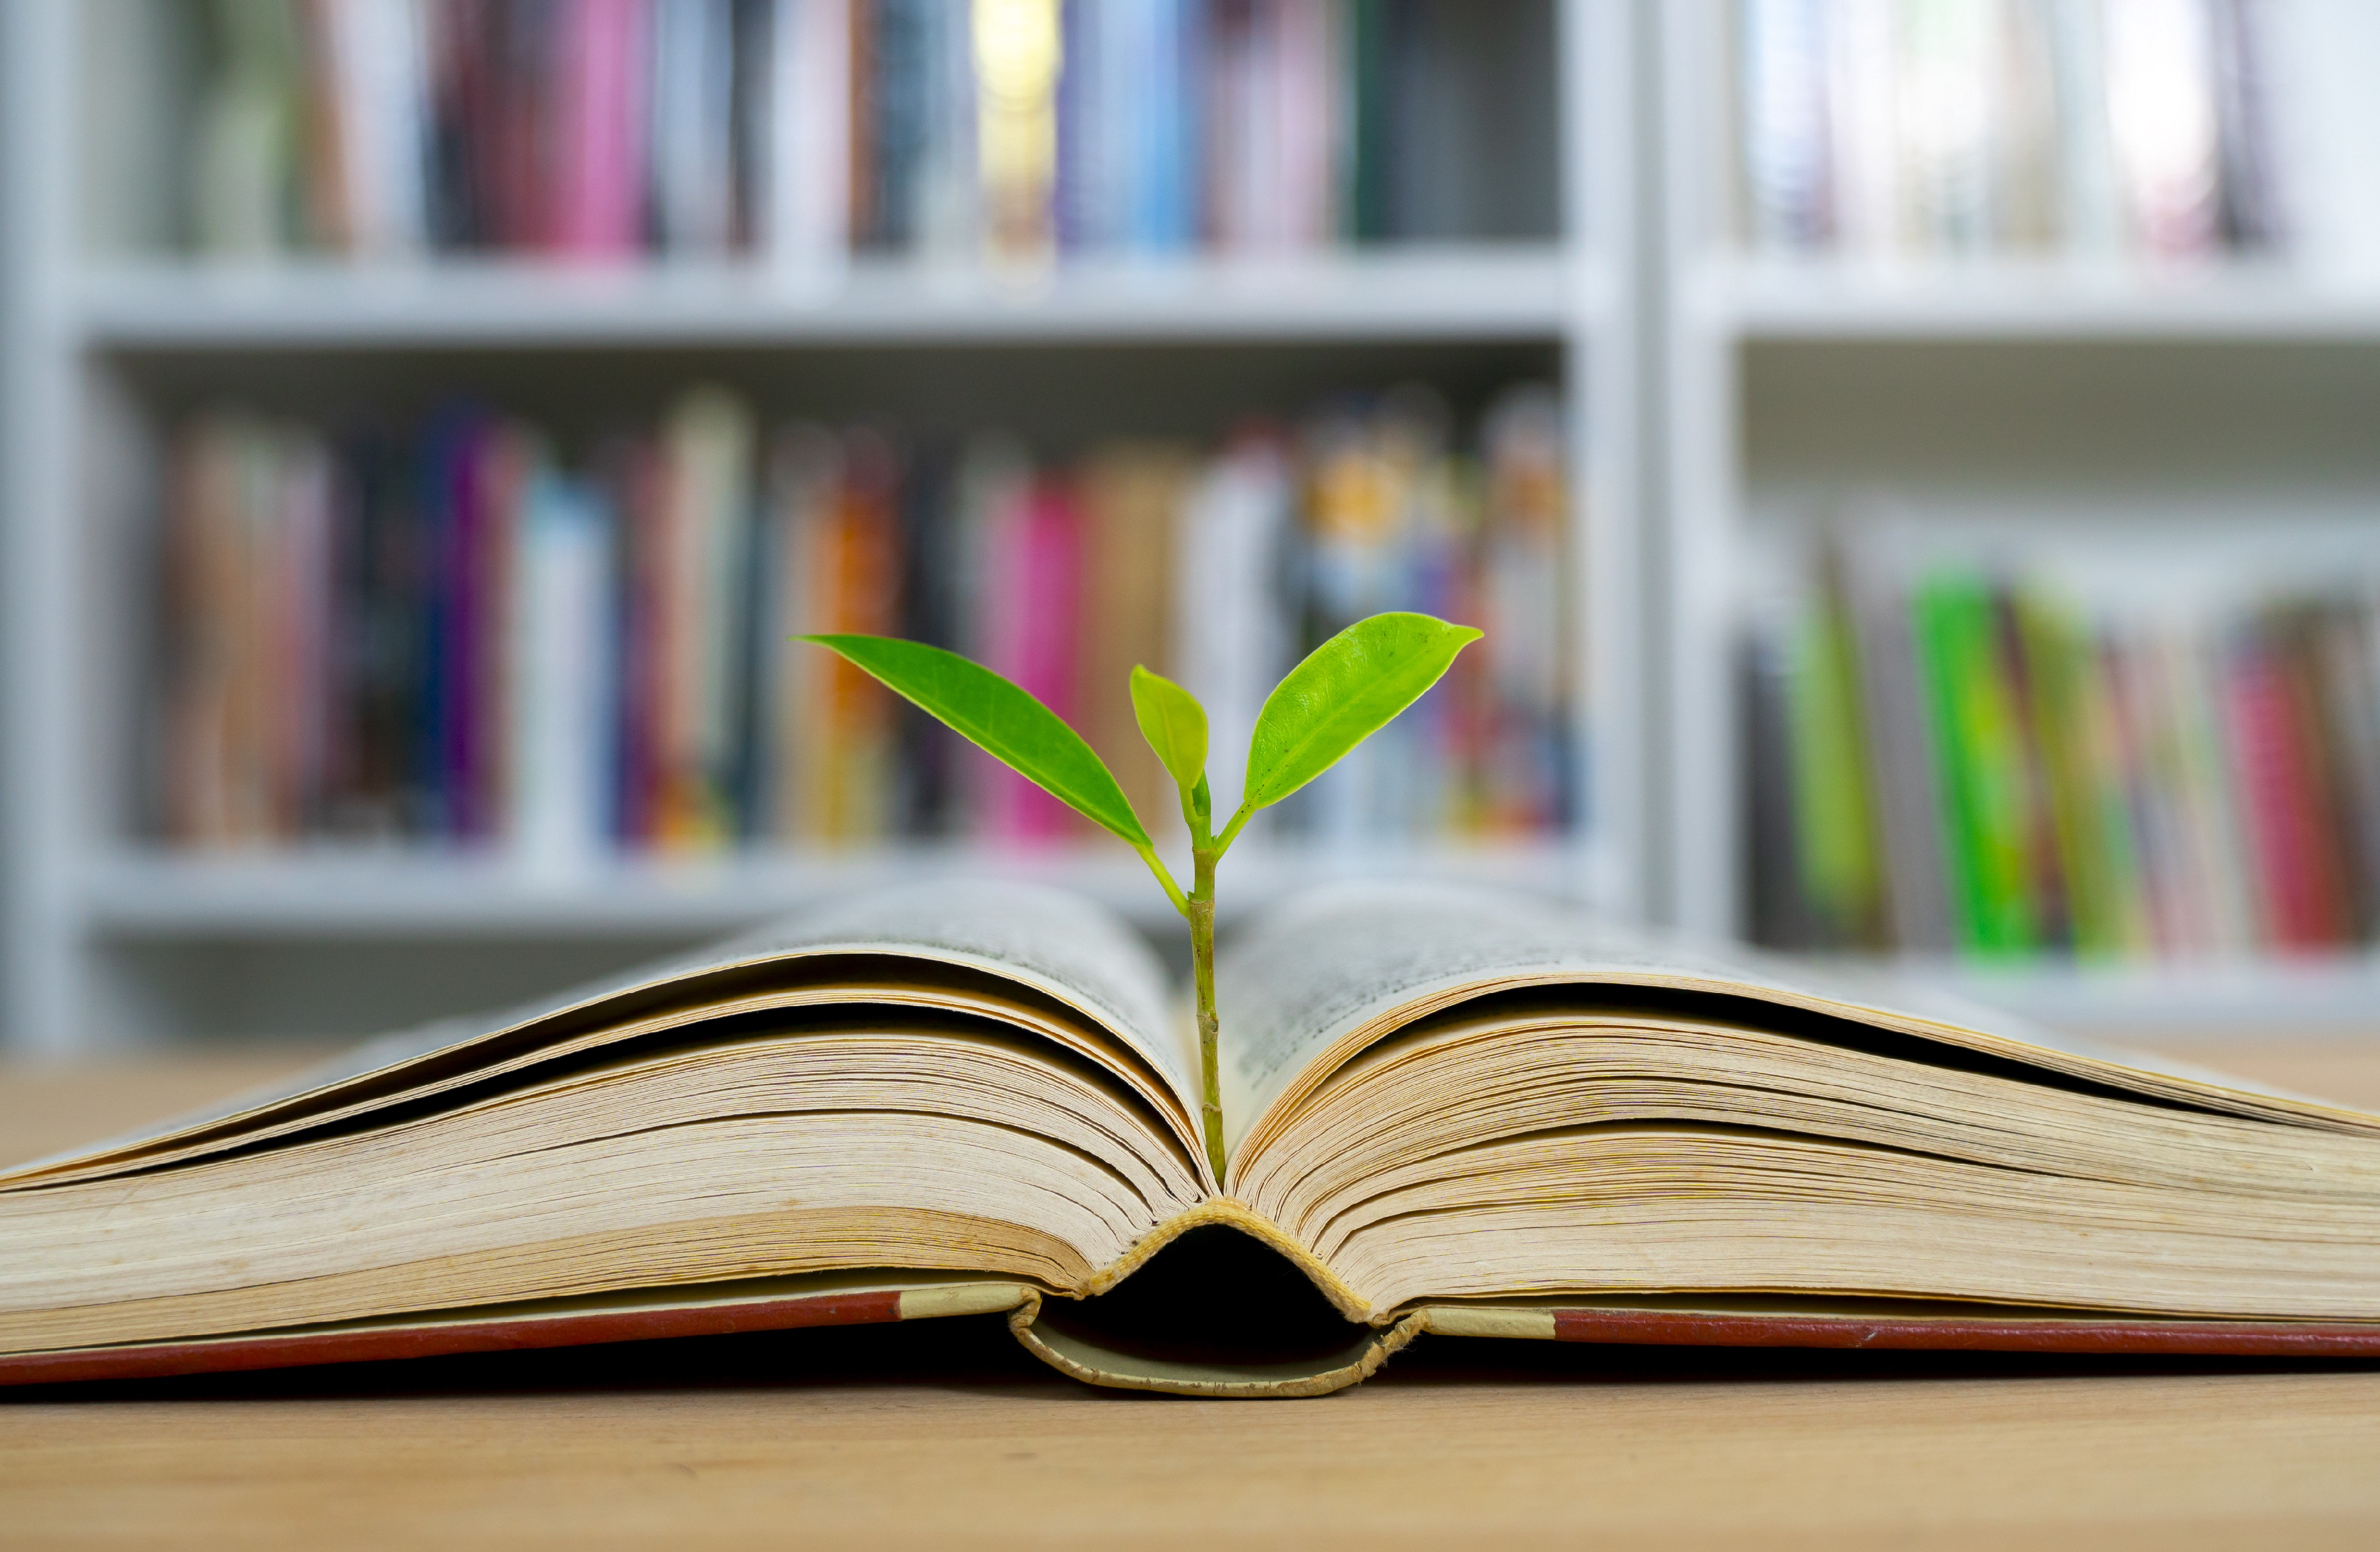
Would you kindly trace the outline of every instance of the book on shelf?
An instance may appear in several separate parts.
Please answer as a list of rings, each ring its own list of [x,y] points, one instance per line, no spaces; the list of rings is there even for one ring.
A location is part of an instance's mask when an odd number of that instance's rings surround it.
[[[1429,101],[1440,77],[1493,79],[1499,92],[1552,90],[1548,49],[1507,47],[1465,63],[1475,23],[1443,0],[211,0],[197,29],[186,177],[191,245],[202,251],[250,255],[301,250],[373,258],[489,251],[612,263],[643,254],[755,257],[795,268],[834,264],[847,251],[1035,264],[1062,254],[1161,257],[1199,249],[1269,252],[1461,233],[1475,179],[1435,165]],[[1535,165],[1497,141],[1498,114],[1478,132],[1483,160]]]
[[[683,855],[748,846],[857,845],[952,836],[1025,845],[1085,838],[1075,816],[795,634],[825,630],[898,634],[963,652],[1026,685],[1087,733],[1140,790],[1163,792],[1120,688],[1135,662],[1172,675],[1243,729],[1288,665],[1355,617],[1410,608],[1490,628],[1492,649],[1421,703],[1390,753],[1360,764],[1349,803],[1293,805],[1286,827],[1354,844],[1555,835],[1576,815],[1575,633],[1560,405],[1549,391],[1521,385],[1493,401],[1469,435],[1424,391],[1340,398],[1301,428],[1246,427],[1209,457],[1165,440],[1117,439],[1056,462],[993,433],[955,438],[794,422],[770,431],[745,398],[713,387],[682,394],[652,427],[601,437],[577,461],[527,423],[468,403],[440,409],[415,434],[325,429],[226,409],[192,417],[176,439],[160,526],[147,829],[169,844],[200,848],[403,841],[518,849],[552,873],[624,848]]]
[[[2380,261],[2380,190],[2356,148],[2370,142],[2374,110],[2362,83],[2380,56],[2369,8],[2346,0],[1734,0],[1728,60],[1737,237],[1755,253],[1840,255],[1864,261],[1925,261],[1990,255],[2168,262],[2280,254],[2313,269],[2369,275]]]
[[[1404,885],[1327,889],[1283,903],[1227,947],[1217,969],[1227,1164],[1215,1179],[1198,1136],[1193,1030],[1147,943],[1086,900],[1016,884],[952,880],[850,898],[688,958],[493,1016],[386,1037],[272,1093],[0,1175],[0,1384],[138,1376],[928,1316],[1001,1314],[1028,1350],[1092,1383],[1198,1395],[1308,1396],[1358,1382],[1420,1334],[1624,1342],[2360,1356],[2380,1353],[2380,1117],[1968,1016],[1900,1006],[1882,985],[1836,984],[1623,931],[1530,898]]]
[[[2380,914],[2380,568],[2318,542],[2243,563],[2235,546],[2174,534],[2152,556],[2134,539],[2107,552],[1983,562],[1954,540],[1930,555],[1912,532],[1888,524],[1841,527],[1822,540],[1803,580],[1758,609],[1749,635],[1746,700],[1755,937],[1780,947],[1951,952],[2000,960],[2055,954],[2092,962],[2343,952],[2373,943]]]

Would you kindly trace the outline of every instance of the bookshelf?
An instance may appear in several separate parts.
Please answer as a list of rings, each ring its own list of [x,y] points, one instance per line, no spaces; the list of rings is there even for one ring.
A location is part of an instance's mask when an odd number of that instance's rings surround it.
[[[131,263],[99,268],[76,287],[75,307],[82,335],[99,348],[126,349],[391,345],[973,343],[1527,339],[1560,338],[1574,315],[1609,316],[1617,282],[1603,263],[1549,245],[1463,246],[1281,260],[1193,260],[1159,265],[1075,264],[1061,274],[1018,275],[927,270],[882,261],[810,275],[783,275],[716,265],[557,275],[528,263],[458,262],[372,269],[322,263],[269,275]]]
[[[1009,855],[935,844],[763,852],[686,864],[623,861],[555,881],[462,854],[311,848],[263,856],[180,857],[136,842],[122,789],[126,557],[110,539],[155,471],[159,431],[176,413],[226,393],[274,407],[419,405],[459,380],[565,422],[700,375],[823,416],[892,410],[962,421],[995,402],[1059,446],[1110,430],[1212,434],[1252,401],[1289,415],[1334,388],[1420,378],[1472,393],[1524,375],[1564,384],[1583,589],[1591,825],[1559,846],[1281,848],[1233,859],[1238,908],[1318,875],[1424,873],[1525,885],[1727,935],[1747,923],[1737,651],[1749,589],[1810,506],[1881,489],[1915,520],[1988,525],[2008,512],[2149,549],[2193,527],[2249,538],[2261,521],[2369,525],[2380,501],[2380,268],[2264,251],[2164,264],[2047,252],[1891,261],[1747,251],[1733,239],[1727,1],[1548,0],[1558,21],[1559,232],[1548,238],[1429,240],[1274,256],[1074,261],[1026,272],[942,262],[732,263],[681,259],[586,271],[505,258],[241,264],[163,255],[86,167],[139,141],[139,126],[94,114],[91,32],[152,0],[3,6],[6,177],[5,453],[5,727],[6,1030],[29,1048],[234,1031],[350,1033],[361,1002],[378,1021],[490,1001],[711,935],[856,884],[993,862],[1086,889],[1167,929],[1127,862],[1094,847]],[[2380,999],[2380,959],[2350,951],[2180,966],[1905,962],[1933,986],[2071,1026],[2125,1030],[2267,1021],[2302,1030],[2364,1024]]]
[[[417,406],[460,381],[557,419],[652,399],[692,376],[751,386],[772,409],[984,418],[986,403],[1060,446],[1101,430],[1212,434],[1250,404],[1293,413],[1334,386],[1551,376],[1564,385],[1579,568],[1591,823],[1565,838],[1523,847],[1263,848],[1234,859],[1233,906],[1243,910],[1314,877],[1419,873],[1517,883],[1641,910],[1649,866],[1639,839],[1637,429],[1634,409],[1633,7],[1621,0],[1546,0],[1555,38],[1556,235],[1523,240],[1436,240],[1275,256],[1065,262],[1041,270],[856,258],[849,263],[660,261],[591,270],[513,259],[203,261],[160,251],[136,203],[157,181],[155,136],[181,86],[166,0],[28,0],[0,16],[2,153],[18,220],[6,229],[6,1033],[32,1052],[216,1034],[340,1034],[494,1002],[725,931],[861,883],[995,863],[1088,890],[1166,931],[1129,859],[1093,847],[1000,854],[944,843],[759,851],[686,862],[625,860],[547,879],[495,857],[431,849],[327,848],[188,856],[143,840],[126,788],[140,559],[124,542],[128,515],[154,499],[164,430],[188,407],[230,395],[273,409]]]
[[[2087,342],[2152,340],[2267,342],[2380,339],[2380,285],[2315,283],[2277,265],[2231,264],[2211,270],[2159,276],[2109,267],[2008,262],[1884,274],[1836,264],[1794,264],[1712,258],[1681,276],[1676,301],[1682,324],[1763,343],[1877,340]]]
[[[1750,597],[1771,584],[1779,553],[1812,550],[1816,513],[1885,503],[1902,525],[1990,534],[2010,554],[2049,531],[2148,560],[2168,545],[2227,544],[2252,567],[2260,543],[2280,554],[2312,532],[2350,532],[2364,564],[2380,549],[2380,460],[2352,426],[2380,402],[2380,287],[2369,265],[2326,263],[2302,252],[2209,252],[2174,263],[2056,251],[1885,256],[1763,251],[1741,238],[1732,140],[1741,123],[1727,5],[1706,0],[1662,9],[1658,169],[1670,196],[1659,216],[1663,330],[1659,357],[1661,594],[1652,644],[1662,662],[1661,891],[1667,913],[1694,930],[1737,935],[1749,922],[1745,708],[1739,657]],[[1884,961],[1943,991],[2071,1028],[2111,1032],[2240,1027],[2368,1031],[2380,998],[2380,959],[2362,947],[2172,962],[2080,963],[2057,956],[1992,965],[1919,954]]]

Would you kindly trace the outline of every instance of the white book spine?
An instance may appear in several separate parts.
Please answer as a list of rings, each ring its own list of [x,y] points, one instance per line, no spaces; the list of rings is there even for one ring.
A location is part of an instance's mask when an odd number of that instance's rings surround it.
[[[1739,62],[1747,244],[1755,250],[1781,252],[1804,251],[1826,246],[1833,232],[1825,72],[1825,12],[1821,0],[1742,0]]]
[[[1897,141],[1894,23],[1897,9],[1891,0],[1837,0],[1830,11],[1827,43],[1836,244],[1847,255],[1873,260],[1888,255],[1896,247],[1895,148]]]
[[[794,275],[830,272],[844,263],[849,243],[849,139],[851,50],[850,0],[777,0],[771,29],[766,235],[771,263],[782,272]]]
[[[654,14],[651,165],[654,183],[652,206],[659,214],[662,247],[670,252],[716,256],[729,248],[733,220],[732,122],[734,47],[731,0],[661,0]]]
[[[2364,0],[2269,0],[2262,13],[2271,43],[2271,89],[2266,95],[2275,142],[2279,197],[2294,255],[2310,273],[2334,284],[2368,285],[2380,276],[2380,159],[2371,153],[2380,142],[2380,93],[2373,88],[2380,68],[2380,6]]]
[[[2108,108],[2104,20],[2100,0],[2061,0],[2046,9],[2056,79],[2058,165],[2060,174],[2058,223],[2065,252],[2083,262],[2113,262],[2125,251],[2125,221],[2114,160]]]
[[[1334,143],[1339,116],[1333,65],[1339,55],[1333,23],[1336,15],[1327,0],[1282,0],[1280,25],[1279,75],[1281,90],[1282,158],[1281,218],[1283,240],[1293,248],[1310,251],[1329,243],[1332,228],[1334,181]]]
[[[326,34],[333,55],[332,81],[338,102],[338,145],[346,205],[345,225],[349,249],[358,254],[381,257],[420,252],[427,239],[428,81],[427,33],[420,0],[333,0]]]
[[[978,102],[973,29],[967,6],[953,3],[925,6],[923,51],[926,74],[922,158],[917,177],[916,238],[920,254],[942,262],[963,262],[980,252],[983,241],[977,141]]]
[[[1286,666],[1287,643],[1276,605],[1279,565],[1291,515],[1291,477],[1281,451],[1269,444],[1249,443],[1227,452],[1213,462],[1185,506],[1175,572],[1180,593],[1174,617],[1180,636],[1173,656],[1185,671],[1185,684],[1208,710],[1210,737],[1208,768],[1215,813],[1224,816],[1235,811],[1241,800],[1250,733],[1265,698]]]
[[[2184,258],[2206,252],[2216,241],[2219,162],[2210,19],[2203,0],[2105,0],[2107,96],[2115,159],[2135,242],[2150,257]]]
[[[547,876],[571,874],[590,865],[605,849],[613,748],[613,543],[606,508],[591,491],[542,469],[531,477],[516,573],[511,740],[514,841],[524,870]]]

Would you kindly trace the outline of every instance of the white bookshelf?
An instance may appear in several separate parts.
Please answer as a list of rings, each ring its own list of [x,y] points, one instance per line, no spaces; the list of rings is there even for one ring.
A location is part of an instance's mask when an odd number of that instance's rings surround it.
[[[472,361],[530,375],[667,359],[774,371],[866,361],[873,385],[1027,356],[1060,373],[1079,361],[1165,390],[1173,362],[1327,379],[1335,364],[1403,350],[1425,361],[1505,351],[1559,361],[1573,412],[1593,825],[1569,844],[1524,849],[1235,854],[1232,904],[1244,909],[1316,877],[1448,874],[1548,890],[1724,936],[1742,925],[1740,784],[1731,653],[1761,522],[1780,502],[1880,483],[1975,506],[2076,498],[2111,507],[2307,506],[2379,513],[2380,284],[2272,263],[2162,272],[2053,261],[1898,267],[1747,260],[1728,244],[1722,1],[1560,0],[1562,234],[1553,240],[1018,274],[862,263],[820,272],[679,263],[598,274],[504,263],[244,267],[170,263],[83,241],[84,70],[69,0],[23,0],[0,8],[7,179],[0,475],[6,479],[0,568],[0,800],[5,806],[5,1031],[26,1049],[243,1028],[275,974],[319,960],[367,988],[515,986],[489,966],[541,976],[702,938],[861,885],[950,869],[1015,868],[1106,898],[1160,932],[1168,925],[1132,859],[1099,849],[1018,856],[937,847],[611,865],[561,879],[523,874],[500,858],[310,851],[252,858],[166,856],[131,845],[115,786],[118,561],[97,538],[144,475],[155,399],[209,385],[368,397]],[[2369,1028],[2380,1011],[2380,960],[2364,957],[2152,968],[1903,966],[1937,987],[2070,1027],[2113,1030]],[[283,1021],[352,1020],[327,969]]]
[[[2165,274],[2086,265],[2005,263],[1905,269],[1851,264],[1795,264],[1706,258],[1682,272],[1675,306],[1682,327],[1755,342],[1893,340],[2044,343],[2141,340],[2277,342],[2345,340],[2380,343],[2380,287],[2309,278],[2278,265],[2231,264]]]
[[[2230,262],[2163,269],[2051,258],[1908,264],[1745,256],[1731,235],[1730,66],[1723,0],[1660,6],[1660,143],[1650,158],[1667,192],[1658,226],[1659,597],[1648,642],[1658,661],[1658,910],[1691,931],[1734,936],[1745,924],[1742,767],[1734,653],[1764,530],[1780,507],[1888,490],[1900,515],[1999,508],[2037,519],[2072,510],[2141,543],[2211,513],[2350,513],[2380,529],[2380,446],[2350,426],[2380,406],[2380,280],[2282,262]],[[2081,1032],[2370,1033],[2380,1024],[2380,959],[2352,954],[2174,965],[1978,964],[1912,958],[1890,966],[1936,989]]]
[[[158,263],[97,265],[73,287],[78,331],[95,348],[357,347],[400,345],[953,343],[1135,342],[1194,340],[1540,339],[1562,336],[1574,315],[1610,316],[1616,284],[1605,265],[1552,243],[1374,251],[1277,261],[1202,259],[1159,265],[1083,265],[1017,274],[867,262],[832,271],[783,273],[759,265],[657,264],[634,270],[574,272],[516,263],[460,262],[367,267],[325,263],[240,268]]]
[[[624,862],[561,878],[528,875],[501,857],[321,851],[195,858],[140,847],[119,792],[127,704],[125,565],[109,535],[151,473],[161,389],[373,395],[394,372],[433,374],[457,351],[526,375],[662,357],[772,370],[885,346],[872,382],[1019,351],[1062,363],[1073,351],[1162,381],[1172,353],[1256,350],[1277,371],[1378,351],[1523,350],[1560,362],[1572,412],[1592,825],[1573,839],[1522,849],[1316,852],[1254,849],[1233,858],[1233,906],[1244,908],[1317,877],[1430,874],[1526,885],[1632,913],[1643,910],[1650,860],[1642,842],[1641,508],[1636,491],[1633,6],[1625,0],[1557,0],[1561,236],[1545,242],[1367,251],[1296,260],[1063,267],[1038,274],[862,263],[817,272],[671,263],[602,274],[505,263],[243,266],[169,261],[82,235],[116,229],[90,202],[107,192],[92,161],[129,132],[89,99],[105,80],[80,35],[96,13],[145,1],[15,0],[0,9],[0,142],[18,220],[7,228],[4,590],[5,764],[5,1037],[19,1050],[61,1052],[193,1033],[239,1034],[276,976],[293,986],[279,1022],[334,1034],[393,1020],[356,1003],[392,987],[410,1012],[531,990],[524,976],[564,972],[714,935],[859,885],[954,868],[1010,867],[1093,892],[1163,929],[1135,860],[1100,849],[1008,856],[936,847],[736,857],[681,865]],[[344,990],[324,990],[328,969],[366,963]]]

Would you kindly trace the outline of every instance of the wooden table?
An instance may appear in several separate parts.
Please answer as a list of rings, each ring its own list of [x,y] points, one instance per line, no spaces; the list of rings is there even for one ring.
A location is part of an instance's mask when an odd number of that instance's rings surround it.
[[[2380,1546],[2380,1366],[2020,1362],[1958,1355],[1693,1353],[1425,1342],[1360,1389],[1315,1402],[1202,1403],[1075,1387],[1022,1355],[994,1321],[944,1322],[674,1343],[191,1382],[0,1401],[0,1547],[212,1542],[269,1548],[378,1544],[584,1547],[650,1540],[683,1548],[753,1544],[811,1546]],[[197,1102],[268,1074],[286,1057],[53,1072],[0,1069],[0,1156],[26,1157]],[[2380,1044],[2190,1051],[2191,1057],[2271,1081],[2380,1106]]]

